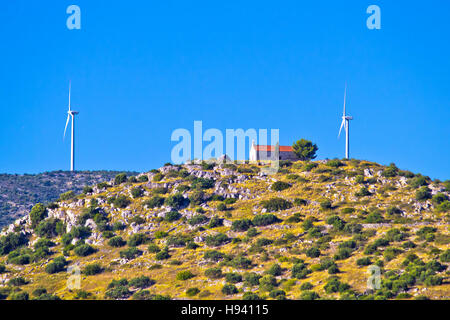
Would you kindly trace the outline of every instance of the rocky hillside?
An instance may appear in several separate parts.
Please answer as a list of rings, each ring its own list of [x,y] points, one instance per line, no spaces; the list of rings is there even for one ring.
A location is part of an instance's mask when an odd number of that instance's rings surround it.
[[[0,174],[0,228],[12,222],[16,219],[23,216],[28,213],[32,206],[38,202],[47,203],[54,201],[58,198],[60,194],[71,190],[77,193],[81,192],[84,186],[95,184],[113,179],[119,172],[113,171],[79,171],[74,173],[66,171],[54,171],[37,174],[26,174],[22,175],[12,174]]]
[[[264,166],[253,164],[191,164],[180,166],[168,165],[130,179],[121,174],[112,182],[85,188],[82,194],[67,193],[51,206],[35,205],[30,214],[3,229],[0,241],[0,298],[9,299],[424,299],[450,299],[449,200],[450,182],[431,181],[428,177],[397,169],[394,164],[388,167],[365,161],[328,160],[311,162],[283,162],[278,174],[266,175]]]

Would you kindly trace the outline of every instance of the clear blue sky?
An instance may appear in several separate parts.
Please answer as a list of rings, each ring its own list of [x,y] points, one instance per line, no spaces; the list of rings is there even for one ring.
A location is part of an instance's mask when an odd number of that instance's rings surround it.
[[[107,169],[146,171],[170,161],[170,152],[175,143],[170,141],[171,132],[177,128],[193,129],[193,120],[203,120],[203,128],[280,128],[280,143],[288,145],[300,138],[310,139],[319,145],[318,159],[343,157],[345,141],[337,139],[342,107],[344,83],[348,81],[348,112],[356,118],[351,123],[351,157],[387,164],[394,162],[401,168],[444,180],[450,178],[450,44],[449,1],[235,1],[3,1],[0,10],[0,35],[2,45],[0,53],[0,173],[32,173],[69,168],[70,139],[61,141],[66,117],[68,82],[72,80],[72,104],[80,113],[77,119],[77,170]],[[381,30],[368,30],[366,8],[373,3],[381,7]],[[71,3],[81,7],[81,30],[68,30],[66,9]]]

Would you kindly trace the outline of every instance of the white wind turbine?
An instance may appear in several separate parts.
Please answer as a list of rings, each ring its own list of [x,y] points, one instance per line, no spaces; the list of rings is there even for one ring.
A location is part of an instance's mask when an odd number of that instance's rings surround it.
[[[69,83],[69,97],[68,114],[64,132],[63,140],[64,140],[68,124],[69,124],[70,118],[71,117],[72,118],[71,137],[71,160],[70,171],[74,171],[75,159],[75,148],[74,150],[75,144],[75,117],[79,112],[71,110],[70,100],[71,96],[71,83]]]
[[[354,117],[348,116],[346,114],[346,94],[347,84],[345,84],[344,99],[343,113],[341,126],[339,132],[338,138],[340,137],[341,131],[344,126],[345,126],[346,137],[346,141],[345,158],[348,159],[349,159],[349,121],[354,119],[352,118]]]

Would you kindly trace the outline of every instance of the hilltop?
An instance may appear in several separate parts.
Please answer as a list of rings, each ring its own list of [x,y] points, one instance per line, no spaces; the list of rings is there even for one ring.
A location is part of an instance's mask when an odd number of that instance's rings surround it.
[[[0,298],[17,299],[337,299],[450,299],[449,201],[450,181],[443,182],[399,169],[395,165],[383,166],[373,162],[354,160],[325,160],[321,161],[282,161],[280,170],[274,175],[265,175],[263,165],[245,163],[168,165],[130,178],[121,173],[112,181],[83,189],[83,193],[66,192],[58,201],[46,206],[37,203],[29,214],[3,229],[0,240]],[[368,270],[380,273],[380,288],[372,290],[367,286]],[[78,267],[81,272],[79,288],[67,287]]]
[[[25,174],[21,175],[15,174],[0,174],[0,228],[12,222],[16,219],[28,213],[32,206],[38,202],[47,203],[57,200],[60,194],[72,190],[77,193],[80,193],[85,185],[92,185],[113,179],[120,172],[114,171],[78,171],[74,172],[64,171],[53,171],[37,174]],[[134,174],[130,172],[126,174]]]

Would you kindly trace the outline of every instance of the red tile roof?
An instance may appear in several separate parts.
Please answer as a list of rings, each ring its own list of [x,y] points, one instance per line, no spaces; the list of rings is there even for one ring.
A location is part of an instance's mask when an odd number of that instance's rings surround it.
[[[255,145],[255,149],[258,151],[267,151],[271,152],[275,150],[275,146],[267,145]],[[279,152],[292,152],[293,150],[291,146],[279,146]]]

